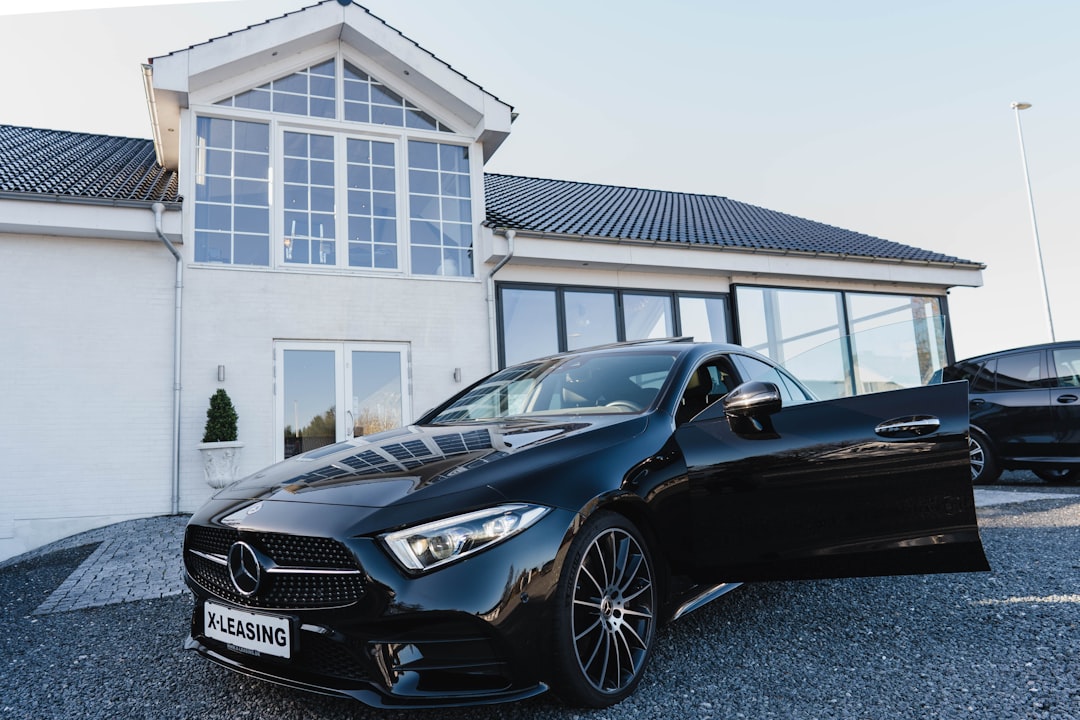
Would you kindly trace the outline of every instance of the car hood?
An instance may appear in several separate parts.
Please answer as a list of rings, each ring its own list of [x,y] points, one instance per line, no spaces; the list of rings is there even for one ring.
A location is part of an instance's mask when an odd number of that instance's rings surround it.
[[[476,489],[498,494],[500,480],[531,473],[640,433],[648,424],[647,417],[607,415],[587,418],[563,416],[539,419],[515,419],[487,424],[409,426],[320,448],[268,467],[220,491],[215,499],[288,501],[376,508]]]

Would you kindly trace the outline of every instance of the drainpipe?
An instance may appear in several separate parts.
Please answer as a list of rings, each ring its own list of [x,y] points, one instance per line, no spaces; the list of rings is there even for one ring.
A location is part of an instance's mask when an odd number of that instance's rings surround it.
[[[491,371],[494,372],[498,367],[498,343],[497,320],[494,275],[501,269],[513,258],[514,254],[516,231],[508,228],[504,233],[508,243],[508,249],[507,253],[488,274],[486,279],[487,289],[487,298],[489,315],[490,353]]]
[[[154,214],[155,233],[175,258],[175,309],[174,332],[173,385],[172,479],[171,515],[179,514],[179,474],[181,390],[181,359],[183,264],[182,255],[166,236],[162,228],[162,218],[165,208],[164,203],[156,202],[151,207]]]

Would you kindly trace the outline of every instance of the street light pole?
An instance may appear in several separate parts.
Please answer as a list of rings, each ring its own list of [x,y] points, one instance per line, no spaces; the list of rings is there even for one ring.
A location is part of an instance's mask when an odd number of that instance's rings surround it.
[[[1030,214],[1036,252],[1039,265],[1041,286],[1044,298],[1046,315],[1051,341],[1056,343],[1056,337],[1053,322],[1045,269],[1038,230],[1024,143],[1019,111],[1032,107],[1031,103],[1021,102],[1012,102],[1011,107],[1015,112],[1022,162],[1029,204]]]

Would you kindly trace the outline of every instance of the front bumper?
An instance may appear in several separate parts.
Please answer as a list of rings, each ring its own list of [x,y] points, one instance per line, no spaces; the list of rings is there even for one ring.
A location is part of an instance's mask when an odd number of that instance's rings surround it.
[[[546,691],[548,601],[554,592],[574,514],[556,509],[523,533],[481,553],[424,575],[412,576],[401,570],[373,540],[359,537],[336,540],[360,572],[354,586],[337,577],[325,588],[306,576],[299,588],[288,578],[272,584],[265,592],[246,598],[233,590],[226,569],[215,569],[195,535],[208,531],[221,544],[241,540],[262,551],[279,543],[267,540],[268,535],[207,525],[189,527],[184,553],[188,584],[196,598],[187,647],[225,667],[250,676],[309,691],[353,698],[374,707],[447,706],[508,702]],[[207,636],[203,624],[205,601],[238,609],[289,618],[294,647],[290,659],[253,654]]]
[[[475,637],[447,637],[435,639],[423,633],[357,643],[343,637],[335,638],[306,633],[298,640],[302,650],[289,662],[255,658],[230,650],[219,642],[208,639],[193,629],[184,646],[224,667],[251,677],[306,691],[355,699],[373,707],[442,707],[510,702],[546,692],[545,683],[514,683],[508,658],[500,658],[489,644]]]

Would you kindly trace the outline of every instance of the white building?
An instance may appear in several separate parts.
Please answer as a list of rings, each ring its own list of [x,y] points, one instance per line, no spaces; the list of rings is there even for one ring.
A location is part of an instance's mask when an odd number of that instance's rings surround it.
[[[144,68],[154,141],[0,126],[0,445],[0,560],[76,532],[135,517],[193,511],[210,495],[198,449],[210,394],[224,386],[238,410],[243,473],[324,443],[404,422],[501,364],[566,349],[641,337],[680,335],[741,342],[786,363],[824,394],[842,394],[922,383],[951,356],[947,290],[981,284],[982,265],[716,197],[483,173],[484,164],[511,132],[513,109],[355,3],[324,2],[156,59]]]

